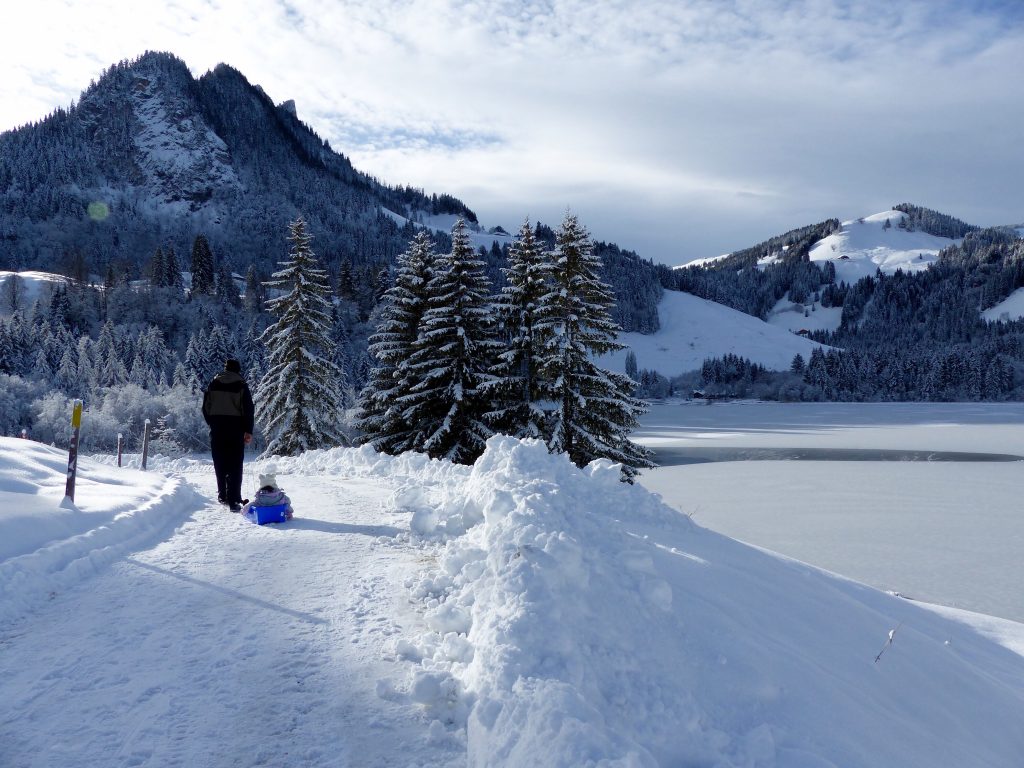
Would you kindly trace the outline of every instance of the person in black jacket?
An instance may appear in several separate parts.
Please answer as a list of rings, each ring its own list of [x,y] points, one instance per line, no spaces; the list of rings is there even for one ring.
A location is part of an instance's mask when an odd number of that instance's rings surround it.
[[[232,511],[239,511],[248,500],[241,499],[244,447],[251,442],[254,428],[254,406],[249,388],[241,374],[239,360],[227,359],[223,371],[215,376],[205,391],[202,410],[204,418],[210,428],[211,450],[217,479],[218,501],[229,505]]]

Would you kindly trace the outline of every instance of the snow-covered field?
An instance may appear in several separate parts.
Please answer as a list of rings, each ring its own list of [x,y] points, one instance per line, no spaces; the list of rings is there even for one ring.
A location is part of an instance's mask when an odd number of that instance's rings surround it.
[[[1020,489],[1024,484],[1024,461],[1005,460],[1024,456],[1024,403],[966,404],[895,403],[847,404],[716,402],[655,405],[644,418],[637,440],[657,451],[663,466],[642,475],[641,482],[701,525],[878,587],[918,599],[1024,622],[1024,558],[1024,527],[1020,519]]]
[[[1024,751],[1024,626],[961,613],[947,615],[704,529],[639,486],[622,485],[615,468],[601,461],[582,471],[535,443],[495,438],[472,469],[415,456],[381,457],[366,449],[317,452],[278,462],[278,479],[293,498],[298,517],[284,525],[258,527],[212,503],[212,473],[206,460],[152,462],[169,477],[82,459],[77,513],[96,515],[96,537],[127,513],[113,510],[133,489],[143,506],[166,507],[164,526],[149,524],[146,542],[122,526],[90,546],[79,526],[31,537],[0,518],[0,540],[12,543],[0,567],[19,575],[29,598],[0,597],[0,765],[6,766],[681,766],[1017,766]],[[62,512],[53,488],[63,485],[62,452],[24,441],[0,439],[0,487],[6,504],[41,522]],[[715,406],[723,418],[700,431],[742,444],[747,436],[806,435],[823,450],[836,432],[887,434],[874,418],[853,415],[817,426],[780,414],[746,418]],[[962,446],[953,427],[918,427],[907,410],[907,429],[941,435],[935,442],[968,451],[991,428],[1015,428],[996,413],[969,423]],[[652,415],[647,440],[679,441],[678,421]],[[693,464],[671,470],[696,493],[699,478],[683,475]],[[733,464],[734,483],[743,482],[748,464]],[[262,466],[249,466],[248,487]],[[771,505],[771,488],[756,503]],[[904,442],[893,432],[886,447]]]
[[[801,354],[806,361],[815,347],[821,346],[784,328],[766,323],[755,317],[687,293],[666,290],[658,306],[661,329],[654,334],[620,333],[618,339],[627,348],[599,358],[600,365],[624,373],[627,351],[632,350],[636,355],[639,368],[655,370],[667,376],[698,370],[706,359],[732,353],[746,358],[774,370],[787,370],[796,354]]]

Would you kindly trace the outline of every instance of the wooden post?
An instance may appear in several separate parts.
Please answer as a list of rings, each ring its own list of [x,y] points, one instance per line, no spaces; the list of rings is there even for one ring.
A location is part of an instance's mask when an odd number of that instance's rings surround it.
[[[66,487],[66,498],[73,502],[75,494],[75,487],[77,471],[77,460],[83,402],[76,399],[73,404],[71,445],[70,443]]]
[[[123,446],[124,442],[122,433],[118,433],[117,440],[117,466],[122,467]]]
[[[147,468],[148,455],[150,436],[150,420],[146,419],[144,423],[144,428],[143,443],[141,465],[141,469],[146,470]]]

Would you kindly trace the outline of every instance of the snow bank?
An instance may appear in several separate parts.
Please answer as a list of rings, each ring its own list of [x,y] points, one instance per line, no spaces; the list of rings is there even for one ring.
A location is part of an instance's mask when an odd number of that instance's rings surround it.
[[[79,459],[75,504],[64,501],[67,460],[67,452],[26,440],[0,437],[0,621],[8,621],[32,608],[54,592],[72,585],[125,553],[143,546],[178,524],[205,502],[182,479],[154,473],[105,467],[84,457]]]
[[[895,597],[700,529],[643,488],[620,484],[616,467],[602,460],[580,470],[539,443],[496,437],[472,469],[403,456],[392,460],[350,450],[345,461],[373,473],[388,472],[400,482],[393,503],[410,511],[414,530],[427,542],[436,542],[436,564],[408,584],[425,611],[430,632],[397,641],[395,653],[413,666],[409,695],[435,716],[437,730],[466,723],[470,765],[618,766],[701,765],[751,766],[1014,765],[1024,749],[1024,659],[967,627]]]

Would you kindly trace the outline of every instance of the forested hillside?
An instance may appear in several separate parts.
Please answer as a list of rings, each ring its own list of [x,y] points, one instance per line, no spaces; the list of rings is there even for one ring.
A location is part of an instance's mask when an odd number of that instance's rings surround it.
[[[715,360],[705,367],[703,382],[720,391],[757,390],[792,398],[843,400],[858,399],[956,400],[1003,399],[1020,395],[1020,372],[1024,365],[1024,323],[1018,320],[986,322],[980,314],[1024,285],[1024,240],[1009,227],[982,229],[920,206],[902,204],[894,207],[895,228],[886,220],[885,230],[923,231],[950,241],[928,268],[882,270],[849,284],[836,278],[836,269],[846,254],[834,254],[831,259],[773,260],[771,248],[759,247],[760,264],[747,258],[742,268],[727,260],[675,271],[676,285],[765,319],[782,298],[813,311],[818,307],[842,308],[837,327],[808,333],[809,337],[837,349],[808,361],[795,361],[792,377],[769,377],[771,384],[755,387],[746,367]]]

